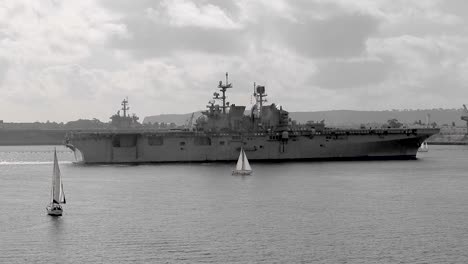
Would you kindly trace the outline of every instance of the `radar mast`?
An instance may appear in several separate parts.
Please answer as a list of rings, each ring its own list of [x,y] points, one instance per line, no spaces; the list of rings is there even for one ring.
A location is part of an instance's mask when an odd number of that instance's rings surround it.
[[[230,107],[229,106],[229,102],[226,102],[226,94],[225,96],[226,91],[228,88],[232,88],[232,84],[228,82],[228,72],[226,72],[226,82],[224,85],[220,80],[218,87],[222,93],[222,97],[219,97],[219,93],[215,92],[214,95],[213,99],[218,100],[222,100],[223,105],[221,106],[223,114],[227,113],[226,112],[226,108]]]
[[[127,117],[127,111],[131,108],[128,105],[128,97],[127,97],[122,101],[121,106],[122,104],[123,116],[126,117]]]
[[[253,94],[256,100],[258,115],[260,118],[263,105],[264,102],[268,102],[267,101],[266,97],[268,96],[265,92],[265,86],[257,85],[255,82],[254,84],[254,92]]]

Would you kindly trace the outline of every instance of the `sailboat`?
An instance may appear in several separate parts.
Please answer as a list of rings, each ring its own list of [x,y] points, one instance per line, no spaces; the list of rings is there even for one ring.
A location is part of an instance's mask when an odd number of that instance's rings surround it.
[[[66,201],[63,189],[63,184],[61,180],[61,175],[59,167],[58,162],[56,151],[54,148],[54,162],[52,178],[51,201],[47,208],[48,215],[55,216],[61,216],[63,211],[61,204],[66,204]]]
[[[234,175],[250,175],[252,172],[249,162],[246,156],[245,152],[242,147],[240,153],[237,163],[236,168],[232,173]]]
[[[428,148],[427,142],[425,140],[421,145],[419,149],[418,148],[418,152],[428,152],[429,149]]]

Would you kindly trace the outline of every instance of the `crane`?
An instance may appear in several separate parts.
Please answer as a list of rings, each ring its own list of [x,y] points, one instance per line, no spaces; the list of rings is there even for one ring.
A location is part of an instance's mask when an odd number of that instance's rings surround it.
[[[191,130],[193,125],[193,120],[195,112],[193,112],[191,116],[187,121],[187,125],[186,126],[188,130]]]
[[[468,110],[465,104],[463,104],[463,109],[464,107],[463,111],[464,109],[462,116],[461,115],[461,120],[466,121],[467,123],[467,129],[468,127]]]

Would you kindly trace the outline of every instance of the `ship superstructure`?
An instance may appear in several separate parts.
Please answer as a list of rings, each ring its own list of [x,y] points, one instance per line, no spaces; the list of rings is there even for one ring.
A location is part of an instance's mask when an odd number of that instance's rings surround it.
[[[256,102],[250,110],[249,115],[245,114],[246,106],[238,106],[227,101],[227,90],[233,88],[226,72],[226,83],[220,81],[218,86],[219,92],[215,92],[202,116],[197,119],[192,130],[146,130],[138,126],[137,116],[127,116],[128,99],[123,102],[123,118],[119,113],[111,118],[112,122],[117,124],[113,130],[90,132],[72,132],[67,135],[66,143],[72,150],[81,152],[82,161],[86,163],[130,163],[177,162],[236,161],[241,148],[245,151],[251,161],[266,160],[303,160],[376,159],[414,159],[420,144],[432,135],[440,131],[436,128],[411,128],[339,129],[326,127],[324,122],[310,122],[300,125],[292,122],[287,111],[274,104],[266,105],[266,92],[264,86],[254,84],[254,96]]]

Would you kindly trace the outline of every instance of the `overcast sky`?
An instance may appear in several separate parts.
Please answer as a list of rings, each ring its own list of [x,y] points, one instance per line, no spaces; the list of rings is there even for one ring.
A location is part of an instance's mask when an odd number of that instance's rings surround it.
[[[0,119],[7,121],[67,121],[82,118],[97,118],[107,122],[109,117],[118,110],[122,99],[128,95],[131,105],[131,112],[141,116],[168,113],[186,113],[203,109],[227,70],[234,87],[229,93],[231,103],[250,106],[253,82],[266,85],[270,101],[281,105],[289,111],[312,111],[338,109],[369,110],[432,108],[457,108],[468,101],[468,1],[464,0],[283,0],[99,0],[64,1],[60,0],[0,0]]]

